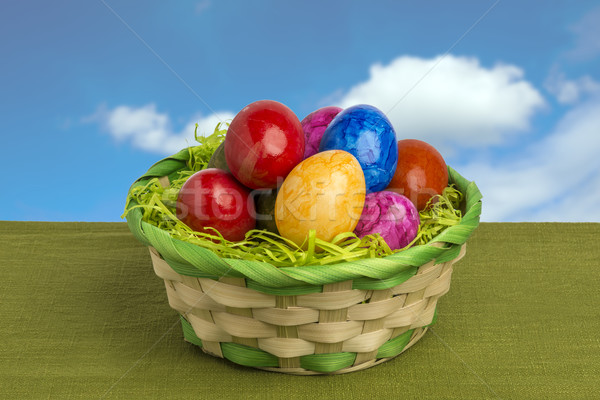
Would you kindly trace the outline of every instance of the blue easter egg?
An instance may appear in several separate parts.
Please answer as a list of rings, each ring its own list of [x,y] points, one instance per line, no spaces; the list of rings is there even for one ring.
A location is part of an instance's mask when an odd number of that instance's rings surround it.
[[[398,158],[398,150],[396,134],[388,118],[378,109],[369,105],[356,105],[345,109],[336,116],[330,123],[324,133],[319,146],[319,151],[334,150],[334,149],[347,151],[356,157],[360,164],[364,173],[367,191],[374,192],[385,189],[390,182],[396,169]]]

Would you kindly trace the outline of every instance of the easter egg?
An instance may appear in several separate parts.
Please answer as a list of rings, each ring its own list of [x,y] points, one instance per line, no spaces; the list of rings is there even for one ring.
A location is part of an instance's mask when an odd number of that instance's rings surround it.
[[[176,203],[176,216],[184,223],[195,231],[214,234],[214,232],[204,228],[211,227],[217,230],[226,239],[232,241],[239,241],[245,239],[245,233],[255,227],[255,219],[253,215],[254,203],[249,190],[238,182],[231,174],[219,169],[212,168],[198,171],[186,180],[179,192]]]
[[[224,146],[224,142],[222,142],[217,148],[209,160],[208,165],[207,163],[207,168],[216,168],[221,169],[227,172],[230,172],[225,159]]]
[[[324,131],[337,114],[342,111],[342,108],[333,106],[321,108],[307,115],[301,122],[305,136],[305,152],[304,157],[305,159],[315,154],[319,151],[319,147]]]
[[[369,105],[357,105],[345,109],[334,118],[324,132],[319,148],[320,151],[336,149],[347,151],[356,157],[363,170],[368,192],[380,191],[387,187],[394,174],[398,158],[396,133],[386,116],[378,109]]]
[[[256,221],[256,229],[266,230],[274,233],[279,234],[275,220],[275,205],[277,193],[277,189],[269,189],[257,191],[255,199]]]
[[[303,131],[298,117],[286,106],[278,102],[270,100],[262,100],[251,103],[244,108],[233,118],[226,135],[224,147],[226,163],[234,176],[245,186],[255,189],[276,187],[299,162],[303,160],[305,144]]]
[[[277,228],[282,236],[289,239],[300,246],[304,245],[310,230],[316,230],[316,237],[329,242],[337,235],[344,232],[352,232],[358,222],[363,208],[366,191],[364,177],[360,165],[354,156],[347,152],[339,150],[331,150],[318,153],[302,161],[291,171],[279,189],[275,205],[275,217]]]
[[[419,214],[413,203],[406,197],[397,193],[389,191],[381,191],[367,194],[365,200],[363,211],[354,232],[360,238],[370,234],[379,233],[392,250],[404,248],[417,236],[420,220]]]
[[[399,140],[397,145],[398,151],[398,164],[394,175],[387,189],[402,194],[410,199],[419,211],[423,210],[431,197],[442,193],[443,189],[448,185],[448,171],[446,163],[440,153],[432,146],[424,141],[413,139]]]
[[[390,122],[384,114],[375,107],[364,104],[360,104],[345,109],[337,115],[325,130],[319,146],[319,151],[337,149],[346,151],[355,156],[363,170],[367,187],[367,192],[375,192],[385,189],[394,174],[398,160],[398,149],[396,145],[396,133]]]

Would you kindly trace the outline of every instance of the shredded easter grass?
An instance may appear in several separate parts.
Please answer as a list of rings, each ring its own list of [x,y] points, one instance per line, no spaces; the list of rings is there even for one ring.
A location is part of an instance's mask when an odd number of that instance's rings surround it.
[[[179,171],[177,176],[165,188],[159,178],[152,178],[143,185],[132,186],[128,195],[123,218],[132,210],[138,208],[142,210],[142,220],[168,232],[173,238],[192,243],[212,251],[220,257],[268,262],[274,266],[285,267],[308,265],[323,265],[366,258],[384,257],[412,246],[425,244],[448,227],[459,224],[462,216],[459,206],[463,196],[453,185],[444,189],[443,193],[432,198],[425,209],[419,213],[421,221],[416,238],[403,249],[391,250],[380,234],[368,235],[361,239],[351,232],[342,233],[329,242],[317,238],[314,231],[309,231],[306,246],[299,247],[293,242],[277,234],[264,230],[252,230],[247,232],[244,241],[232,242],[223,238],[216,229],[206,227],[204,232],[194,231],[176,217],[176,200],[180,189],[184,183],[192,174],[207,167],[211,156],[224,139],[228,127],[228,123],[219,123],[211,136],[198,136],[196,124],[195,138],[199,145],[188,148],[189,156],[186,167]]]

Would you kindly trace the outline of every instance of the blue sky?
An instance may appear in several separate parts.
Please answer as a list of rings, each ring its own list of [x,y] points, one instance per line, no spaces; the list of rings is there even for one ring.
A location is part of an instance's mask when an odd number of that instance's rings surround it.
[[[328,105],[373,104],[386,113],[394,125],[399,138],[420,138],[439,148],[448,163],[466,177],[476,181],[484,195],[483,221],[600,221],[597,203],[600,191],[600,4],[596,1],[485,1],[371,2],[183,1],[103,1],[3,1],[0,6],[0,113],[2,120],[0,165],[5,174],[5,193],[0,198],[0,220],[91,221],[119,221],[129,185],[156,161],[193,141],[193,123],[211,131],[217,121],[229,118],[250,102],[268,98],[287,104],[301,119],[316,108]]]

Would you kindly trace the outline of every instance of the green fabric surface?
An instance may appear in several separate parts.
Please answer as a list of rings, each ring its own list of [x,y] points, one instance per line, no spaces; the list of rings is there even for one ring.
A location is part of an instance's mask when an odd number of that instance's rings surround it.
[[[241,398],[258,399],[375,398],[400,399],[588,399],[600,397],[600,244],[600,223],[482,223],[467,243],[467,255],[455,266],[450,292],[439,300],[436,323],[417,344],[393,360],[372,368],[344,375],[320,376],[292,376],[243,367],[205,354],[195,346],[184,341],[179,315],[168,306],[163,282],[154,275],[147,249],[134,238],[125,223],[0,222],[0,265],[3,287],[0,291],[0,399],[77,398],[94,399],[169,398],[222,399]]]

